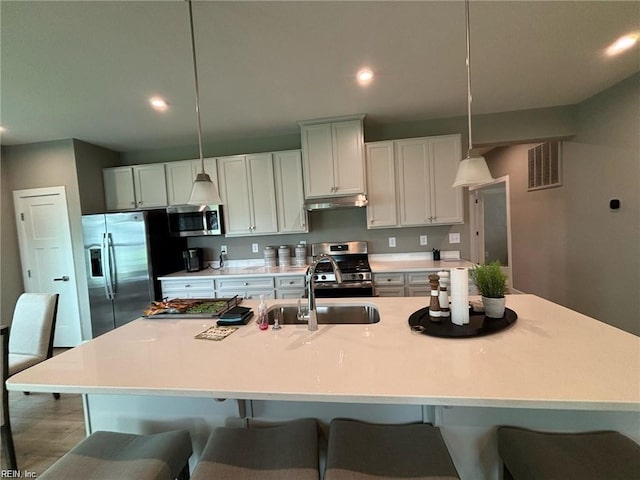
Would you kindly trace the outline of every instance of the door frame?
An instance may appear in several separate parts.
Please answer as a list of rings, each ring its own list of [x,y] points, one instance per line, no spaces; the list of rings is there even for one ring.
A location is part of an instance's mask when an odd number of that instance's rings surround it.
[[[72,273],[69,277],[69,282],[71,286],[72,295],[71,302],[73,313],[77,322],[75,326],[77,343],[73,345],[61,345],[54,341],[54,346],[67,347],[71,347],[75,346],[81,342],[83,337],[82,332],[82,328],[80,299],[78,297],[78,279],[75,256],[73,238],[71,227],[71,220],[69,214],[69,205],[65,186],[53,186],[49,187],[13,190],[13,198],[15,217],[20,259],[20,266],[23,279],[23,292],[31,292],[29,277],[29,260],[26,256],[26,246],[28,246],[28,241],[25,237],[25,233],[20,214],[21,199],[25,198],[34,197],[54,196],[59,195],[64,205],[64,217],[66,220],[66,232],[69,251],[71,264],[69,269]],[[60,313],[60,305],[57,312]]]
[[[509,174],[495,179],[493,181],[471,187],[469,187],[469,201],[471,245],[471,260],[475,263],[479,264],[484,262],[484,213],[479,198],[478,190],[493,185],[504,183],[505,187],[506,215],[507,247],[508,265],[503,268],[508,276],[508,282],[512,291],[515,291],[513,287],[513,263],[512,244],[511,213],[510,188],[510,183]]]

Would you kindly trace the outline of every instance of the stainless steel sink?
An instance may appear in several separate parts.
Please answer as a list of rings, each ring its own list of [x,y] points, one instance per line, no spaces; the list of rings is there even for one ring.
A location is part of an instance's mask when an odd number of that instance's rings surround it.
[[[371,324],[379,322],[380,318],[378,310],[374,305],[368,304],[324,304],[316,306],[318,324]],[[298,312],[298,305],[274,305],[267,310],[269,322],[272,325],[277,317],[280,324],[284,325],[291,324],[308,324],[305,320],[298,320],[297,316]],[[304,302],[303,308],[307,306]]]

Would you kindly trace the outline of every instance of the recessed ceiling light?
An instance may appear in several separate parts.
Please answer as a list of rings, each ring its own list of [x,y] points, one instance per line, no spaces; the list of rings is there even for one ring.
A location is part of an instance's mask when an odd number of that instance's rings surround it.
[[[167,103],[163,98],[159,97],[153,97],[148,100],[153,108],[159,111],[163,111],[167,109],[168,108],[168,104]]]
[[[372,71],[371,70],[367,68],[362,68],[364,69],[359,70],[357,74],[357,80],[360,85],[367,85],[371,83],[373,79],[374,75]]]
[[[606,54],[609,56],[614,56],[619,54],[633,47],[637,42],[639,37],[638,33],[634,33],[623,36],[618,39],[613,43],[606,49]]]

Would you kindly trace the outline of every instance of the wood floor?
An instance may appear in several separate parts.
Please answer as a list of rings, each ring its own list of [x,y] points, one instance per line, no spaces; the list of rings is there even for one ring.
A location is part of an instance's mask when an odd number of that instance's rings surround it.
[[[37,476],[85,437],[85,431],[81,395],[61,394],[60,399],[54,399],[52,394],[36,393],[25,395],[21,392],[11,391],[9,395],[9,405],[10,419],[16,453],[18,468],[22,473],[23,478],[27,476],[26,472],[32,472]],[[7,468],[7,463],[3,454],[0,471]]]

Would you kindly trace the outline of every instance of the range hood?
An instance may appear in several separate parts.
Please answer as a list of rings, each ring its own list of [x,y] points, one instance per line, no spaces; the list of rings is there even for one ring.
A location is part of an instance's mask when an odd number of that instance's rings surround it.
[[[366,195],[362,194],[339,197],[331,197],[315,198],[306,200],[304,206],[307,211],[323,210],[353,207],[363,207],[367,205],[368,201]]]

